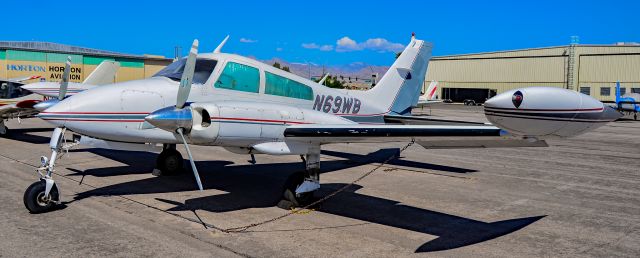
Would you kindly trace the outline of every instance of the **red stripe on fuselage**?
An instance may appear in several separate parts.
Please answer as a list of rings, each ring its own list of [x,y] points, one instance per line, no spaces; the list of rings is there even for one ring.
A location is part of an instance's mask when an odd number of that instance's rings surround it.
[[[134,120],[114,119],[83,119],[63,118],[42,118],[43,120],[47,120],[66,121],[70,121],[75,122],[73,121],[86,122],[144,122],[144,120]]]
[[[211,119],[228,120],[237,121],[241,121],[260,122],[281,123],[298,124],[309,124],[311,123],[303,122],[292,121],[280,120],[276,120],[258,119],[240,118],[220,117],[211,117]]]

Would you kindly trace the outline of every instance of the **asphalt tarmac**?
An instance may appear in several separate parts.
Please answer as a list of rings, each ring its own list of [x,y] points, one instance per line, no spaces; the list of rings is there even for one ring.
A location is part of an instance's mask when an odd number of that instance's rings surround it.
[[[347,190],[326,201],[322,205],[240,233],[225,233],[219,229],[242,226],[280,216],[288,212],[276,206],[287,176],[304,169],[299,157],[256,156],[257,164],[250,164],[249,156],[233,154],[217,147],[192,147],[206,191],[199,192],[188,167],[185,174],[174,176],[152,176],[156,153],[99,150],[77,147],[60,159],[54,178],[60,187],[64,204],[57,210],[43,214],[29,214],[22,202],[24,190],[38,178],[34,170],[41,155],[49,155],[48,143],[52,127],[38,119],[25,119],[20,125],[14,120],[7,124],[12,130],[10,138],[0,138],[0,257],[28,256],[207,257],[318,257],[339,256],[374,257],[388,256],[487,257],[639,257],[640,250],[640,122],[619,121],[571,139],[549,141],[550,148],[427,150],[417,145],[411,146],[401,156]],[[323,147],[320,197],[326,195],[366,173],[407,143],[387,144],[340,144]],[[438,117],[485,121],[480,108],[455,105],[436,105],[419,111]],[[183,146],[179,150],[186,156]]]

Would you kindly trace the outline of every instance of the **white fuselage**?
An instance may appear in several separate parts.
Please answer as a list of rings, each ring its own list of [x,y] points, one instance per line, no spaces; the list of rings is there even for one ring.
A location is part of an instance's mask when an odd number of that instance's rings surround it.
[[[211,126],[206,130],[216,130],[215,134],[205,140],[197,138],[199,127],[195,126],[190,137],[192,142],[204,145],[214,145],[248,147],[267,140],[283,140],[282,132],[287,126],[304,123],[325,124],[343,124],[358,121],[366,123],[383,123],[382,117],[389,109],[369,102],[365,93],[358,91],[338,91],[250,59],[228,54],[206,54],[199,57],[215,59],[218,63],[205,84],[193,84],[188,102],[199,103],[193,109],[203,105],[216,106],[212,110],[218,110],[218,114],[209,114],[211,121],[216,126]],[[66,99],[53,107],[41,113],[40,117],[58,126],[63,126],[77,132],[91,137],[108,140],[141,143],[180,143],[176,134],[154,127],[145,122],[144,118],[152,112],[162,108],[175,105],[179,82],[163,77],[155,77],[147,79],[106,85],[82,92],[71,98]],[[258,93],[219,88],[214,86],[225,66],[226,62],[233,62],[252,66],[260,70],[260,88]],[[265,71],[305,84],[313,90],[313,100],[288,97],[265,94]]]

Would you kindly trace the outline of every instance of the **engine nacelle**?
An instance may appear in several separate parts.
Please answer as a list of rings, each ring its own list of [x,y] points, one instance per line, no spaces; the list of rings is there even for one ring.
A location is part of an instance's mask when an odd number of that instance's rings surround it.
[[[284,131],[287,126],[291,125],[311,123],[320,124],[345,124],[353,122],[340,117],[317,111],[277,104],[233,101],[213,103],[192,103],[190,107],[192,114],[192,125],[189,135],[192,142],[203,145],[217,145],[231,147],[251,147],[250,153],[297,153],[302,149],[299,145],[286,144],[282,146],[270,145],[262,143],[284,142]],[[245,149],[237,149],[238,152],[244,153]]]
[[[572,90],[550,87],[531,87],[508,91],[494,97],[485,102],[484,106],[485,114],[490,122],[514,135],[535,137],[539,138],[568,137],[580,134],[596,128],[621,117],[620,113],[591,97]]]

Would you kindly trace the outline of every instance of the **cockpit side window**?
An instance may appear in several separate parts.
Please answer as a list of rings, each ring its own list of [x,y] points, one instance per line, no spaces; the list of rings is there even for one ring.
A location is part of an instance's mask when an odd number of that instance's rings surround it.
[[[217,63],[217,61],[216,60],[206,59],[198,59],[196,62],[195,71],[193,79],[193,82],[199,84],[205,84],[215,67]]]
[[[193,83],[198,84],[204,84],[208,79],[217,64],[217,60],[207,59],[196,59],[195,73],[194,74]],[[157,73],[152,77],[166,77],[175,81],[180,81],[186,64],[186,58],[184,58],[174,62]]]
[[[32,93],[28,91],[21,88],[21,84],[14,84],[10,82],[0,82],[0,99],[6,99],[17,98],[25,96],[30,94]]]

